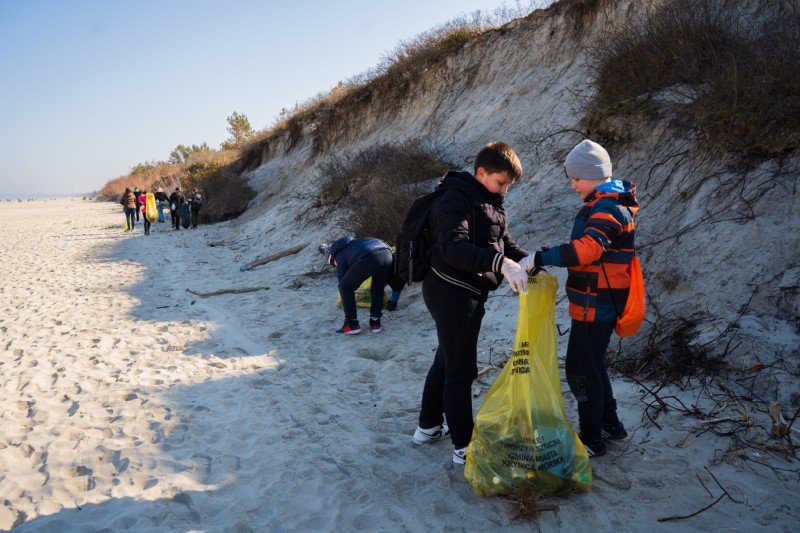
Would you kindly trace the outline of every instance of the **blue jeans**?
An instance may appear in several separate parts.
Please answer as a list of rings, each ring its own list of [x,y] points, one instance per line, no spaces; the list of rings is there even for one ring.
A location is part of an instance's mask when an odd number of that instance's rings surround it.
[[[158,201],[157,204],[158,216],[157,220],[160,222],[164,222],[165,220],[165,216],[163,212],[163,209],[166,203],[162,201]]]
[[[124,208],[124,211],[126,219],[126,223],[130,231],[135,227],[135,216],[136,208]]]

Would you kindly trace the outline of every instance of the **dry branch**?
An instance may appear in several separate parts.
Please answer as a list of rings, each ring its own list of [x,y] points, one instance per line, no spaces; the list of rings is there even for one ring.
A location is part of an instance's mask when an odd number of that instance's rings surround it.
[[[723,492],[715,501],[695,512],[688,515],[672,516],[658,518],[658,522],[662,522],[685,519],[693,517],[707,510],[715,505],[724,498],[726,497],[735,503],[740,503],[732,497],[729,493],[720,483],[717,479],[711,472],[709,469],[704,467],[705,469]],[[700,478],[698,477],[706,491],[710,492]]]
[[[187,288],[186,291],[192,294],[205,298],[205,297],[214,296],[225,294],[238,294],[258,291],[263,290],[269,290],[270,286],[256,286],[258,287],[222,289],[215,291],[195,291],[191,289]]]
[[[242,266],[240,270],[245,271],[258,267],[284,257],[298,253],[310,244],[307,242],[260,259],[253,261]]]

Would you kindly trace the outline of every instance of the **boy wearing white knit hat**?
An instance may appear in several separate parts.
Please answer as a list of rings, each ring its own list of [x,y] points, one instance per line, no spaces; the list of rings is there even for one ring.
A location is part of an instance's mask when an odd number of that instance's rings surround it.
[[[606,149],[591,140],[583,140],[567,156],[564,167],[570,185],[584,203],[575,220],[569,242],[550,248],[545,247],[518,262],[528,270],[543,266],[567,267],[569,272],[566,287],[572,321],[565,365],[565,373],[570,388],[578,403],[581,438],[592,458],[606,454],[605,440],[620,440],[627,437],[627,432],[617,416],[616,405],[605,362],[605,355],[615,323],[626,303],[631,283],[629,266],[635,254],[634,218],[639,208],[635,195],[635,186],[629,181],[612,179],[612,163]]]

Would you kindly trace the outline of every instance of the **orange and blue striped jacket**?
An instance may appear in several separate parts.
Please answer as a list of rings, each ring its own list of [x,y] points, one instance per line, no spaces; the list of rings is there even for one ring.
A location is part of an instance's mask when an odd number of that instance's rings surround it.
[[[631,284],[629,266],[635,254],[635,217],[639,209],[634,185],[630,181],[614,180],[601,184],[584,200],[585,204],[576,217],[569,242],[553,248],[543,248],[541,252],[542,265],[569,267],[566,287],[570,316],[577,321],[604,323],[615,323],[618,315],[624,308]]]

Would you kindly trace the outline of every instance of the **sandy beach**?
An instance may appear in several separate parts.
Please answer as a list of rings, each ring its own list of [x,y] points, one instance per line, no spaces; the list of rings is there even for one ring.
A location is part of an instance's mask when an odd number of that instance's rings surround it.
[[[124,234],[122,210],[115,204],[61,200],[0,205],[0,235],[6,244],[0,302],[0,528],[21,531],[163,531],[530,530],[534,525],[512,519],[502,498],[478,499],[451,460],[450,443],[419,447],[411,444],[422,386],[437,340],[417,286],[404,293],[398,311],[384,315],[384,333],[345,337],[332,334],[341,319],[336,305],[334,272],[324,269],[313,245],[298,254],[243,274],[241,263],[280,250],[278,239],[270,249],[255,250],[242,245],[233,222],[180,231],[155,222],[150,236]],[[618,379],[614,382],[622,416],[632,437],[626,442],[610,444],[610,455],[595,461],[592,492],[545,500],[561,508],[541,515],[541,530],[668,530],[796,531],[800,523],[797,466],[766,455],[759,460],[779,469],[753,467],[753,461],[720,460],[728,442],[709,433],[679,446],[696,422],[674,412],[661,415],[658,429],[642,415],[642,391],[636,383]],[[488,301],[478,358],[485,363],[505,358],[513,340],[516,305],[506,286]],[[700,510],[724,493],[710,475],[732,496],[690,519],[661,523],[656,519]],[[264,286],[269,290],[204,298],[188,292]],[[498,372],[493,371],[476,383],[474,409]],[[575,402],[567,392],[564,405],[573,424],[576,418]],[[567,323],[564,305],[559,305],[558,322]],[[558,339],[562,357],[567,339]]]

